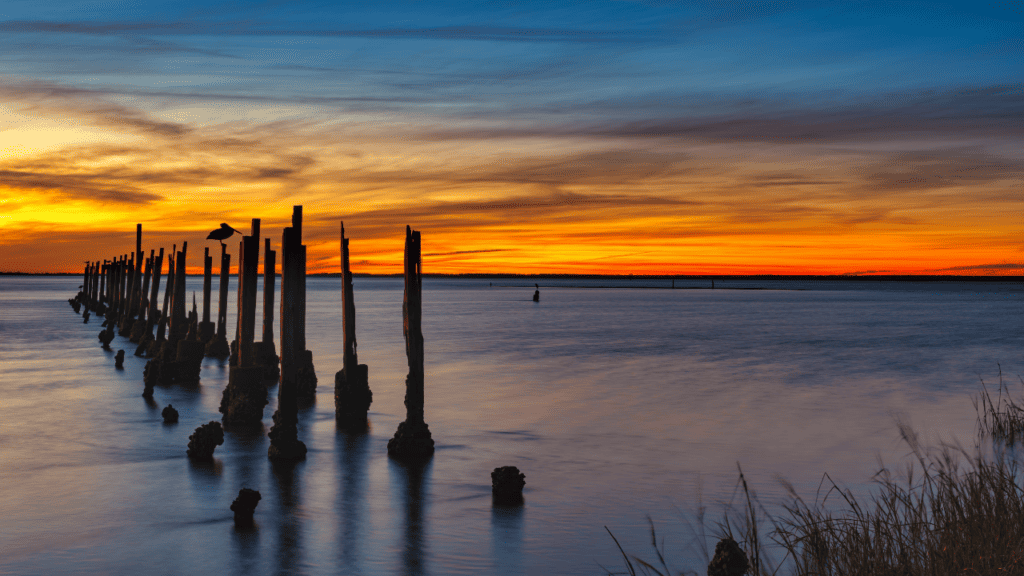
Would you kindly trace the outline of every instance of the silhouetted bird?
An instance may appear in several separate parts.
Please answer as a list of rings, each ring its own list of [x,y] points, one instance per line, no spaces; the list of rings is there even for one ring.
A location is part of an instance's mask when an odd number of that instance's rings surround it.
[[[223,240],[227,239],[235,233],[243,234],[225,223],[221,223],[220,228],[211,232],[207,237],[207,239],[214,239],[220,241],[223,245]]]
[[[539,292],[539,285],[535,284],[536,289],[534,294],[533,297],[533,301],[535,302],[539,302],[540,293]]]

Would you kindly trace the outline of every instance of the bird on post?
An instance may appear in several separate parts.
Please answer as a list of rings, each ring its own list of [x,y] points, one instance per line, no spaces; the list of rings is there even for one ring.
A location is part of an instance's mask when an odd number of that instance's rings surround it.
[[[220,228],[213,230],[207,237],[207,239],[214,239],[220,241],[223,246],[224,242],[222,241],[228,238],[237,232],[241,235],[242,233],[225,223],[221,223]]]

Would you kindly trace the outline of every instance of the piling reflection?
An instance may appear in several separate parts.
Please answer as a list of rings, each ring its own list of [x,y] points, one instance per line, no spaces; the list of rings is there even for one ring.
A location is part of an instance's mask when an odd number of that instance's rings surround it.
[[[524,505],[502,505],[496,504],[492,506],[491,521],[492,543],[492,554],[496,564],[495,574],[502,575],[521,575],[525,574],[522,557],[524,512]]]
[[[241,488],[260,489],[260,473],[263,469],[265,456],[267,449],[267,429],[262,423],[258,426],[225,425],[225,432],[230,437],[233,451],[239,456],[232,461],[237,486],[231,487],[236,491]]]
[[[278,532],[276,555],[277,573],[294,573],[301,563],[303,553],[301,516],[299,512],[301,488],[298,484],[304,462],[286,461],[271,461],[270,466],[277,496],[277,510],[272,513],[277,518]]]
[[[344,573],[361,573],[360,560],[361,552],[359,547],[365,528],[365,486],[367,482],[366,464],[369,451],[369,435],[364,433],[353,433],[340,431],[336,436],[336,451],[339,470],[341,492],[339,496],[340,528],[341,538],[338,563]]]
[[[196,460],[191,458],[186,458],[189,468],[189,473],[194,489],[198,492],[212,498],[220,484],[223,473],[223,464],[221,460],[215,458],[211,461]]]
[[[233,529],[232,540],[235,558],[235,562],[231,563],[233,575],[245,576],[260,573],[260,532],[257,524],[236,525]]]
[[[389,467],[392,477],[393,484],[400,493],[404,511],[404,521],[403,574],[407,576],[419,576],[425,573],[425,543],[424,510],[429,494],[429,480],[432,467],[432,460],[401,461],[389,458]]]

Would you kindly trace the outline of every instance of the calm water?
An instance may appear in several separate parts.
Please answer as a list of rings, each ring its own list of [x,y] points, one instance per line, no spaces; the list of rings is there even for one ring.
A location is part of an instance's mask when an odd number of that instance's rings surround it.
[[[287,467],[268,462],[266,434],[229,431],[213,465],[195,465],[184,456],[188,437],[198,425],[220,418],[217,408],[228,376],[225,363],[206,359],[200,388],[158,387],[152,405],[141,398],[144,360],[130,356],[135,347],[118,336],[111,347],[128,351],[123,372],[96,340],[102,318],[85,323],[66,304],[80,282],[78,278],[0,277],[0,574],[604,574],[599,565],[622,567],[607,525],[629,550],[647,555],[647,514],[653,518],[675,567],[703,570],[701,553],[686,522],[701,501],[716,521],[735,490],[738,462],[764,502],[777,504],[784,494],[774,476],[783,475],[811,500],[824,471],[858,492],[866,490],[877,459],[896,464],[908,452],[900,442],[893,418],[907,418],[925,438],[973,438],[974,413],[970,400],[980,381],[996,382],[998,363],[1014,384],[1024,369],[1024,293],[1019,283],[715,283],[719,287],[767,287],[771,290],[588,289],[608,281],[543,282],[541,303],[530,302],[533,282],[502,280],[425,280],[426,416],[438,450],[425,470],[411,471],[387,459],[386,444],[403,417],[405,360],[401,313],[402,279],[355,279],[360,362],[368,364],[373,397],[368,434],[352,437],[336,430],[333,415],[333,375],[341,366],[340,278],[309,279],[308,338],[319,380],[317,402],[300,413],[300,437],[310,449],[307,461]],[[526,475],[525,506],[511,509],[492,508],[489,472],[500,465],[517,465]],[[241,486],[261,490],[255,530],[236,530],[229,507]],[[163,425],[159,411],[170,402],[182,413],[177,425]],[[276,386],[264,415],[267,427],[276,402]],[[201,290],[201,278],[188,278],[189,289]]]

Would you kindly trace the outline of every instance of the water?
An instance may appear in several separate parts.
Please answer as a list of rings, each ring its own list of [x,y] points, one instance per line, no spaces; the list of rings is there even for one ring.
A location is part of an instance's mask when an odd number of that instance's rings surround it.
[[[735,492],[738,462],[762,501],[775,507],[785,495],[775,475],[786,478],[811,500],[824,472],[859,493],[867,493],[878,459],[895,464],[908,453],[895,428],[896,417],[910,422],[927,439],[972,439],[975,416],[969,397],[985,382],[997,382],[998,363],[1015,385],[1024,368],[1024,291],[1019,283],[803,282],[716,281],[717,288],[774,288],[763,290],[700,290],[630,289],[644,281],[563,280],[543,283],[540,304],[531,301],[533,281],[501,279],[425,280],[426,416],[438,449],[427,468],[413,471],[387,459],[385,445],[404,416],[405,357],[401,315],[402,279],[355,279],[360,363],[368,364],[373,400],[368,434],[353,437],[336,430],[333,415],[333,374],[341,368],[340,278],[309,278],[307,337],[319,379],[317,401],[300,412],[300,437],[310,449],[306,462],[272,466],[265,433],[228,432],[211,465],[192,464],[184,455],[188,437],[198,425],[220,418],[217,408],[228,376],[225,363],[206,359],[200,388],[157,387],[152,405],[141,398],[144,360],[130,356],[135,347],[118,336],[111,347],[128,351],[123,372],[96,340],[102,318],[85,323],[66,305],[80,278],[0,277],[0,574],[604,574],[599,565],[621,570],[621,559],[604,526],[612,530],[628,550],[650,556],[647,515],[653,519],[675,569],[704,569],[692,522],[699,502],[707,507],[709,530]],[[525,506],[494,509],[490,497],[490,470],[516,464],[526,475]],[[255,530],[236,530],[229,507],[242,486],[261,490]],[[159,411],[170,402],[182,413],[177,425],[163,425]],[[188,278],[189,289],[201,290],[201,278]],[[273,387],[265,424],[277,403]]]

